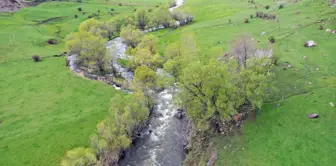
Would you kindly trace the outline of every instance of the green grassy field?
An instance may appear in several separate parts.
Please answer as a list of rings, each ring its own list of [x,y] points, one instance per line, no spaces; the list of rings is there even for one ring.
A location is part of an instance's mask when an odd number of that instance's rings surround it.
[[[218,152],[217,165],[333,165],[336,161],[336,140],[336,108],[330,106],[330,102],[336,103],[336,70],[335,66],[336,58],[332,55],[336,50],[336,36],[317,29],[323,23],[315,23],[318,19],[326,18],[327,24],[324,28],[336,29],[336,19],[328,20],[336,17],[336,9],[328,7],[326,3],[319,5],[324,0],[302,0],[297,3],[287,3],[283,9],[276,8],[276,3],[270,0],[260,0],[256,4],[271,5],[280,22],[256,18],[250,19],[248,25],[242,22],[257,11],[267,11],[261,5],[257,9],[246,1],[220,0],[186,0],[184,8],[190,8],[195,17],[194,23],[174,31],[159,39],[162,45],[177,41],[183,32],[194,32],[202,54],[210,58],[222,55],[229,50],[230,42],[240,34],[249,33],[256,41],[260,40],[259,47],[272,47],[279,60],[276,69],[277,91],[272,94],[270,99],[264,105],[255,122],[247,121],[240,136],[214,139]],[[89,0],[84,3],[64,2],[50,2],[41,4],[37,7],[27,7],[15,13],[0,13],[0,151],[0,165],[10,166],[31,165],[58,165],[65,152],[75,147],[88,145],[89,137],[95,130],[95,126],[107,113],[111,97],[120,92],[104,84],[84,79],[73,75],[65,66],[63,58],[49,57],[64,51],[64,40],[67,34],[76,30],[80,22],[84,21],[90,13],[101,11],[101,19],[106,20],[116,16],[131,13],[135,8],[155,5],[166,0],[110,0]],[[314,40],[319,45],[315,48],[304,48],[303,43],[307,40]],[[31,56],[36,54],[44,57],[41,63],[32,63]],[[315,120],[308,119],[306,115],[313,112],[319,113],[321,117]],[[58,40],[58,45],[49,45],[45,42],[52,37]],[[271,35],[276,37],[276,44],[269,44],[268,39]],[[170,30],[162,30],[153,33],[159,36],[165,34]],[[60,18],[40,24],[38,23],[55,17]],[[112,7],[115,11],[114,16],[107,13]],[[82,7],[86,15],[78,11],[77,7]],[[291,63],[291,68],[283,69]],[[263,32],[267,33],[263,36],[259,36]],[[301,15],[295,15],[298,10]],[[79,16],[76,20],[74,14]],[[280,102],[280,107],[275,106]],[[119,3],[125,4],[119,7]]]
[[[66,35],[78,28],[79,23],[85,20],[90,13],[100,10],[101,20],[106,20],[118,15],[129,14],[137,7],[142,7],[147,4],[154,5],[162,0],[148,1],[133,0],[139,3],[135,6],[112,4],[107,4],[103,1],[97,0],[91,0],[84,3],[62,2],[53,2],[43,3],[36,7],[30,7],[24,8],[15,13],[0,13],[0,121],[0,165],[9,166],[34,165],[59,165],[61,159],[66,151],[76,147],[89,145],[89,136],[94,133],[96,124],[108,114],[110,99],[117,93],[122,93],[105,84],[89,80],[76,76],[66,67],[64,58],[50,57],[66,50],[64,42]],[[31,58],[32,54],[42,56],[42,62],[34,63]],[[48,45],[47,40],[51,38],[57,39],[58,45]],[[113,16],[107,13],[112,7],[115,11]],[[54,20],[38,23],[55,17],[61,17]],[[85,15],[76,9],[81,6]],[[125,0],[120,0],[117,2],[130,2]],[[79,18],[73,18],[76,13]]]
[[[191,8],[195,17],[195,22],[174,32],[167,36],[161,38],[161,42],[166,44],[178,40],[182,33],[189,32],[195,33],[198,45],[202,53],[210,58],[223,55],[223,53],[229,51],[230,42],[239,35],[246,33],[250,34],[256,41],[260,41],[258,45],[265,48],[273,48],[275,54],[278,58],[278,66],[276,66],[276,91],[270,95],[271,97],[264,105],[255,122],[248,122],[244,125],[243,134],[232,138],[218,138],[215,142],[218,152],[217,165],[328,165],[334,165],[336,161],[336,143],[335,139],[336,133],[336,108],[331,106],[329,102],[336,103],[336,70],[334,66],[336,62],[334,55],[336,51],[336,35],[325,32],[325,28],[336,29],[336,9],[329,7],[326,1],[320,0],[311,1],[307,0],[302,0],[297,3],[291,3],[287,1],[284,8],[278,9],[275,2],[268,0],[257,1],[257,5],[251,4],[246,1],[214,0],[205,1],[199,0],[187,0],[184,7]],[[250,14],[255,15],[256,11],[267,11],[264,7],[258,5],[270,5],[280,22],[255,18],[250,19]],[[304,48],[304,42],[308,40],[314,40],[318,46],[314,48]],[[313,120],[307,118],[307,114],[314,112],[320,114],[320,118]],[[275,44],[271,44],[267,41],[269,36],[274,36],[276,40]],[[166,31],[154,32],[158,36],[168,32]],[[243,24],[244,18],[249,18],[249,24]],[[315,21],[325,19],[326,25]],[[324,26],[324,30],[317,30],[320,25]],[[263,32],[267,33],[263,36],[259,35]],[[280,102],[280,107],[275,107]],[[301,14],[296,14],[299,10]],[[231,18],[231,24],[228,23]],[[290,63],[291,67],[287,68]],[[256,10],[254,6],[258,6]]]

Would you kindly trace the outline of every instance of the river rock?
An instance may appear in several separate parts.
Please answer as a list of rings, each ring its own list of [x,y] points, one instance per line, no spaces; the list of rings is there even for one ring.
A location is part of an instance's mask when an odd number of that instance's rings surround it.
[[[308,118],[313,119],[315,119],[319,117],[320,116],[316,113],[311,113],[313,114],[309,114],[308,117]]]
[[[178,119],[180,119],[184,118],[185,114],[184,110],[182,109],[177,109],[177,111],[174,116]]]
[[[318,45],[314,42],[316,41],[310,40],[308,42],[307,40],[304,44],[305,47],[309,47],[308,48],[317,46]]]

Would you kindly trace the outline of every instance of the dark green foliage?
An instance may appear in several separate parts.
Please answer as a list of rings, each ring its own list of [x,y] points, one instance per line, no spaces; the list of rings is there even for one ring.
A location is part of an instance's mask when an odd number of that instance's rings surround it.
[[[82,11],[82,8],[80,7],[77,8],[78,11]]]
[[[321,30],[325,29],[324,28],[323,25],[320,25],[318,29]]]
[[[74,18],[78,18],[78,15],[76,14],[75,13]]]
[[[39,62],[41,60],[40,57],[41,56],[35,55],[33,56],[32,57],[33,61],[35,62]]]
[[[274,36],[270,36],[268,39],[271,43],[275,43],[275,37]]]
[[[114,8],[111,8],[111,11],[114,11]]]
[[[252,13],[250,16],[250,20],[251,19],[254,17]]]
[[[284,4],[280,4],[279,7],[279,9],[282,9],[284,6]]]
[[[244,21],[244,23],[249,23],[249,19],[247,17]]]
[[[270,5],[266,5],[265,8],[266,9],[268,10],[270,7]]]

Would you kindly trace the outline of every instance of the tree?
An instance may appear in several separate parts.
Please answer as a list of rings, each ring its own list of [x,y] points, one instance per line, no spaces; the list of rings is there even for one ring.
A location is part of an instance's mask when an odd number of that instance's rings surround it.
[[[146,104],[148,109],[151,109],[153,101],[153,91],[156,87],[157,81],[158,78],[156,74],[153,70],[146,66],[139,66],[135,71],[134,79],[133,82],[134,86],[137,90],[141,91],[146,99]]]
[[[88,67],[94,64],[97,66],[100,71],[104,71],[105,69],[105,62],[107,62],[106,52],[105,43],[106,45],[106,40],[104,40],[100,35],[96,36],[88,32],[84,31],[80,31],[73,34],[69,37],[66,44],[71,53],[79,54],[80,55],[79,62]]]
[[[108,117],[108,118],[104,120],[97,125],[97,134],[91,138],[91,145],[93,149],[95,149],[99,157],[99,161],[101,161],[103,165],[108,165],[112,163],[114,161],[118,161],[119,157],[119,152],[123,149],[128,148],[131,143],[131,141],[124,129],[117,123],[116,124],[116,120],[111,117]]]
[[[174,59],[169,59],[164,65],[164,70],[166,71],[174,77],[176,83],[181,70],[181,63],[178,63],[180,62]]]
[[[149,21],[148,16],[147,10],[143,9],[139,10],[138,10],[135,15],[135,18],[136,24],[141,30],[145,30],[145,28]]]
[[[166,28],[168,28],[170,26],[170,22],[173,18],[171,17],[171,13],[169,11],[167,6],[161,6],[155,10],[152,18],[152,21],[156,27],[160,26],[161,25],[165,27]]]
[[[188,10],[189,9],[184,9],[179,8],[175,9],[172,13],[172,17],[177,21],[179,21],[180,25],[182,26],[193,21],[193,17]]]
[[[141,38],[141,42],[139,43],[138,48],[144,48],[148,49],[151,53],[152,54],[156,54],[157,50],[157,47],[159,40],[157,37],[151,34],[149,35],[147,35]]]
[[[82,148],[84,147],[78,147],[80,148],[76,148],[67,152],[65,158],[62,160],[61,165],[62,166],[101,166],[101,164],[97,159],[95,154],[92,149]]]
[[[165,51],[165,57],[170,59],[174,59],[173,58],[181,56],[182,54],[180,46],[180,43],[174,42],[176,43],[172,43],[168,45]]]
[[[87,20],[83,22],[79,25],[79,31],[83,31],[82,32],[84,31],[89,32],[91,28],[97,25],[98,23],[98,21],[94,19],[91,19]]]
[[[242,65],[245,69],[247,66],[247,59],[250,57],[252,57],[255,51],[255,44],[252,40],[251,42],[251,37],[248,35],[244,34],[237,38],[238,39],[234,41],[231,49],[232,51],[232,55],[234,56],[238,63],[238,69],[242,68],[241,67]]]
[[[135,30],[132,26],[129,26],[122,28],[120,35],[123,40],[123,42],[129,46],[131,46],[131,47],[135,48],[140,41],[142,36],[142,34],[140,30],[136,29]]]
[[[228,66],[224,65],[217,61],[212,60],[207,64],[205,64],[200,61],[191,62],[188,66],[183,69],[181,74],[179,78],[181,90],[179,96],[181,103],[187,107],[189,116],[201,130],[207,129],[209,127],[207,122],[212,119],[220,119],[222,120],[226,118],[235,111],[235,106],[240,105],[236,92],[236,88],[232,82],[234,75],[230,74]]]
[[[83,42],[83,48],[80,55],[80,59],[88,65],[92,62],[96,64],[100,71],[104,71],[105,70],[105,66],[106,50],[105,45],[107,41],[103,39],[104,38],[97,36],[91,35],[85,40],[87,41]]]

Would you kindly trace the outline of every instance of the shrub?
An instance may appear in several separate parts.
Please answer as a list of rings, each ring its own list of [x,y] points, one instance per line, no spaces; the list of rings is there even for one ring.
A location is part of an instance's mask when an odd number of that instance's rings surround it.
[[[119,6],[122,6],[122,3],[119,3]]]
[[[48,44],[57,44],[57,40],[55,39],[49,39],[48,42]]]
[[[324,30],[323,25],[320,25],[318,29],[321,30],[323,30],[323,28]]]
[[[270,36],[268,39],[271,43],[275,43],[275,37],[274,36]]]
[[[249,23],[249,21],[247,17],[244,21],[244,23]]]
[[[77,0],[78,3],[82,3],[82,0]]]
[[[114,8],[111,8],[111,11],[114,11]]]
[[[76,14],[75,13],[74,18],[78,18],[78,15]]]
[[[100,13],[100,10],[96,11],[99,13]]]
[[[279,7],[279,9],[282,9],[284,6],[284,4],[280,4]]]
[[[32,57],[33,61],[35,62],[39,62],[41,60],[40,57],[41,56],[35,55],[33,56]]]
[[[148,11],[149,13],[153,11],[153,9],[148,9]]]
[[[253,18],[253,14],[251,14],[250,17],[251,20]]]
[[[279,9],[282,9],[284,7],[285,3],[284,1],[281,1],[277,2],[277,5]]]
[[[80,7],[76,8],[79,10],[77,11],[82,11],[82,8]]]
[[[266,5],[265,8],[266,9],[268,10],[270,7],[270,5]]]
[[[228,22],[230,25],[232,21],[230,18]]]

